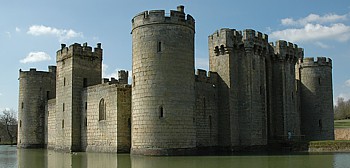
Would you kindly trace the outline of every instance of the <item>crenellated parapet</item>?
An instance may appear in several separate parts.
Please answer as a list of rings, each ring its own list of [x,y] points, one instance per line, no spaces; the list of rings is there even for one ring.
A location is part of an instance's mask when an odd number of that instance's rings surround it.
[[[28,71],[22,71],[20,68],[19,73],[19,78],[36,77],[36,76],[49,77],[54,76],[55,78],[56,74],[56,66],[48,66],[48,71],[37,71],[36,68],[30,68],[30,70]]]
[[[61,49],[56,52],[56,61],[58,62],[64,60],[73,56],[78,57],[83,57],[88,58],[92,60],[97,59],[102,59],[102,54],[103,50],[101,47],[101,43],[97,43],[97,46],[92,51],[92,47],[85,43],[82,45],[78,43],[75,43],[66,48],[66,44],[61,44]]]
[[[316,61],[313,57],[306,57],[308,58],[299,59],[299,63],[301,68],[305,67],[309,67],[324,66],[332,67],[332,60],[330,58],[322,57],[317,57]]]
[[[252,51],[258,55],[263,55],[269,52],[269,50],[268,35],[262,33],[251,29],[247,29],[242,31],[238,31],[234,29],[230,29],[224,28],[226,29],[221,29],[209,36],[209,47],[210,47],[214,46],[213,53],[214,51],[217,56],[232,52],[233,49],[240,49],[248,51]]]
[[[294,63],[298,61],[299,58],[303,58],[304,57],[304,53],[303,49],[298,47],[298,45],[282,40],[278,40],[280,41],[276,41],[276,43],[271,43],[269,44],[273,47],[274,51],[275,54],[273,58],[276,60],[283,61],[281,60],[288,61]]]
[[[218,78],[218,74],[215,72],[211,72],[210,70],[207,74],[207,71],[202,69],[197,69],[195,76],[196,83],[197,82],[201,82],[210,83],[214,85],[217,84]]]
[[[187,14],[187,16],[184,12],[184,6],[178,6],[176,11],[174,10],[170,10],[170,16],[166,15],[165,10],[155,10],[145,11],[138,14],[132,19],[132,30],[133,30],[141,26],[143,26],[153,24],[176,24],[186,26],[194,30],[195,30],[195,21],[194,19],[191,15]]]
[[[102,79],[102,83],[115,84],[128,84],[128,71],[124,70],[120,70],[119,72],[118,70],[118,79],[116,79],[113,77],[109,78],[111,79],[105,78]]]

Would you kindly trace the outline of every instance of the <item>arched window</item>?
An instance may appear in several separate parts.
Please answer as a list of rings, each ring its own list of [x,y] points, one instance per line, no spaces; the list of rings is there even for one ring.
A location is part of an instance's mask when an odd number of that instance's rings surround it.
[[[106,118],[106,106],[103,98],[102,98],[99,103],[99,118],[100,122],[101,120],[105,120]]]

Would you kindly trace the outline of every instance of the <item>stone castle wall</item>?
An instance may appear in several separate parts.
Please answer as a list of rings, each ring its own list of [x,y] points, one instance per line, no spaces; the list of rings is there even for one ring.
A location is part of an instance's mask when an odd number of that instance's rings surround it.
[[[56,67],[50,66],[48,72],[38,71],[35,69],[30,69],[30,71],[20,71],[19,78],[19,96],[18,119],[18,147],[29,147],[27,148],[36,147],[43,147],[45,143],[45,105],[48,99],[55,97]]]
[[[131,88],[127,85],[113,84],[106,83],[89,87],[82,93],[82,109],[84,109],[82,113],[81,125],[82,131],[81,130],[82,150],[85,151],[114,152],[127,152],[130,148],[130,139],[131,135],[130,130],[131,106]]]
[[[299,61],[300,84],[301,118],[301,128],[302,134],[304,134],[307,140],[323,140],[334,139],[334,117],[333,104],[332,67],[332,60],[328,58],[322,57],[318,57],[316,61],[314,58],[304,58]]]
[[[214,147],[218,145],[218,101],[219,103],[217,83],[218,77],[216,73],[209,72],[208,76],[206,70],[197,70],[195,81],[196,79],[195,86],[195,108],[194,115],[193,119],[196,125],[196,146],[200,148],[203,147]]]
[[[135,16],[132,21],[132,46],[133,56],[132,115],[132,152],[141,154],[150,153],[160,153],[169,154],[174,150],[182,148],[193,148],[196,146],[195,133],[195,127],[193,119],[195,97],[194,86],[194,19],[189,15],[186,16],[181,6],[177,11],[170,11],[170,16],[165,16],[165,10],[146,11]]]

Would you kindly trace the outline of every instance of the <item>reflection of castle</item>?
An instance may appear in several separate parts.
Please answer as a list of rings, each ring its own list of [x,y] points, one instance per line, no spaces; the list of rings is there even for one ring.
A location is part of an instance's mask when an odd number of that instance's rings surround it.
[[[27,71],[20,71],[19,120],[18,147],[45,147],[69,151],[85,151],[126,152],[130,150],[135,154],[165,155],[191,153],[197,149],[218,148],[232,150],[255,146],[262,146],[287,140],[317,140],[334,139],[333,131],[332,64],[329,58],[303,58],[303,50],[294,44],[283,41],[268,44],[268,36],[250,29],[241,32],[233,29],[222,29],[209,36],[209,55],[210,73],[200,69],[194,75],[194,42],[195,22],[191,15],[185,15],[183,6],[179,6],[177,11],[170,11],[170,16],[165,16],[165,11],[161,10],[145,11],[135,16],[132,20],[133,58],[132,85],[128,85],[128,71],[119,71],[119,80],[101,80],[102,49],[99,43],[94,50],[85,43],[84,45],[74,44],[68,47],[64,45],[57,52],[57,67],[49,67],[49,72],[41,72],[34,69]]]

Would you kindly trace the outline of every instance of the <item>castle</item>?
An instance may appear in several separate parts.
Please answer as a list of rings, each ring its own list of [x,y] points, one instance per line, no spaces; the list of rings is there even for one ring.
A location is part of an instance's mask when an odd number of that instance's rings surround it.
[[[127,152],[145,155],[178,155],[214,149],[233,151],[257,147],[264,147],[270,144],[304,140],[334,140],[332,77],[332,59],[322,57],[316,58],[304,58],[303,49],[294,44],[284,41],[269,44],[267,35],[250,29],[239,31],[232,29],[220,29],[208,37],[209,57],[209,72],[198,70],[194,74],[194,45],[195,21],[193,16],[184,14],[184,6],[178,6],[176,10],[171,10],[169,16],[162,10],[146,11],[136,15],[132,20],[132,84],[128,84],[128,71],[119,71],[119,79],[102,79],[102,60],[103,50],[100,43],[93,49],[85,43],[81,45],[76,43],[68,47],[63,43],[57,53],[55,66],[50,66],[47,72],[32,70],[19,72],[19,103],[18,148],[46,148],[67,151]]]

